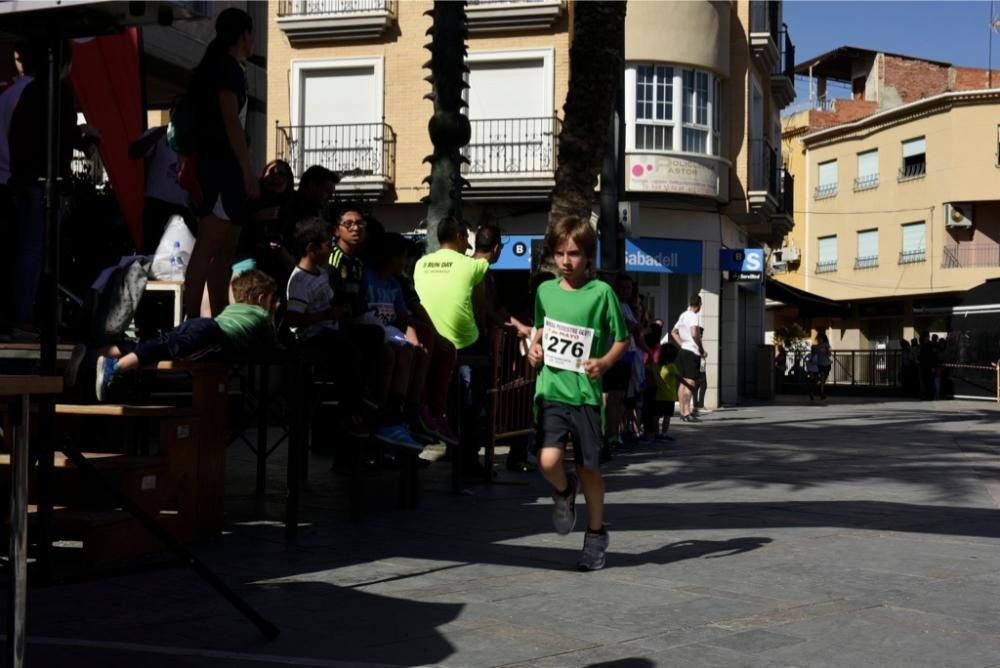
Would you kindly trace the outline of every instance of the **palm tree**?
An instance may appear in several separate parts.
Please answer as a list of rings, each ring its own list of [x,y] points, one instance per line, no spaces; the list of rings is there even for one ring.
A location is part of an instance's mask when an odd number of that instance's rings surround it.
[[[625,1],[576,1],[573,5],[573,33],[570,51],[570,79],[558,149],[558,162],[549,218],[551,222],[570,215],[589,219],[595,194],[595,188],[607,147],[609,128],[613,116],[624,59]]]
[[[423,180],[430,184],[430,194],[422,200],[428,205],[427,226],[427,251],[432,252],[438,248],[437,227],[440,220],[449,215],[461,218],[461,192],[469,184],[461,175],[461,163],[467,160],[460,152],[468,143],[471,132],[469,120],[462,110],[467,106],[462,94],[467,85],[464,76],[468,69],[464,62],[467,51],[464,41],[467,35],[465,1],[435,0],[433,9],[426,13],[432,16],[433,24],[428,31],[433,40],[424,47],[431,51],[432,57],[424,66],[432,72],[425,79],[431,83],[432,91],[424,97],[433,101],[434,113],[427,128],[435,151],[423,161],[431,163],[431,174]]]

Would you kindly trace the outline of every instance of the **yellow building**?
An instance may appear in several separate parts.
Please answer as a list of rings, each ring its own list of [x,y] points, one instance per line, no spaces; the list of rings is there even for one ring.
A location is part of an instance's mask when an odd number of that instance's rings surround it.
[[[635,275],[652,312],[671,327],[693,293],[703,295],[709,407],[756,392],[756,346],[763,342],[763,295],[761,282],[723,283],[719,250],[753,248],[780,239],[791,229],[790,196],[780,173],[780,110],[793,99],[793,48],[782,20],[781,1],[629,2],[626,24],[626,51],[621,221],[630,236],[626,243],[626,268]],[[425,69],[429,2],[381,0],[285,0],[269,3],[267,91],[267,114],[275,130],[268,140],[268,155],[288,159],[297,173],[317,162],[344,174],[337,196],[363,198],[389,230],[413,230],[424,220],[427,167],[422,161],[431,151],[426,125],[431,113]],[[530,246],[544,233],[556,164],[560,117],[567,93],[573,5],[562,0],[471,0],[468,5],[469,118],[473,129],[464,174],[473,187],[464,194],[464,216],[469,223],[497,222],[509,237],[498,271],[530,268]]]
[[[940,316],[959,294],[1000,275],[1000,150],[1000,90],[984,90],[986,71],[845,47],[806,64],[814,71],[843,78],[853,69],[854,98],[821,104],[786,120],[785,145],[789,171],[796,177],[796,226],[772,261],[775,280],[850,307],[839,319],[814,318],[810,325],[829,328],[832,345],[844,349],[869,349],[883,345],[897,348],[900,337],[913,338],[918,331],[947,332],[949,326]]]

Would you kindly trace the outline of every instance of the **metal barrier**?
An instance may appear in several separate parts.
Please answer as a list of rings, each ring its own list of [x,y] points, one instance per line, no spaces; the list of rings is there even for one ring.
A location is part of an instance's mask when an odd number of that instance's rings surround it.
[[[902,387],[902,350],[851,350],[831,351],[831,370],[827,380],[827,385],[841,385],[883,387]],[[806,383],[806,367],[809,351],[793,351],[788,354],[784,373],[778,370],[784,384]]]
[[[502,440],[530,434],[534,431],[534,396],[536,371],[520,351],[520,339],[514,330],[501,329],[494,342],[493,355],[493,380],[489,395],[490,436],[485,455],[485,465],[488,471],[493,465],[495,447]]]

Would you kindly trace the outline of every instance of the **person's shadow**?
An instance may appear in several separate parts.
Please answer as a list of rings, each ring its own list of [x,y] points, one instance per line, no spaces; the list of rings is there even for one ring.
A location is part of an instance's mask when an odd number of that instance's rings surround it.
[[[626,658],[589,664],[584,668],[652,668],[656,665],[651,660],[643,658],[629,657]]]
[[[773,542],[772,538],[764,537],[743,537],[721,541],[699,540],[682,541],[670,544],[645,552],[632,555],[616,555],[616,564],[633,564],[642,563],[667,564],[689,559],[706,558],[721,558],[753,551]]]

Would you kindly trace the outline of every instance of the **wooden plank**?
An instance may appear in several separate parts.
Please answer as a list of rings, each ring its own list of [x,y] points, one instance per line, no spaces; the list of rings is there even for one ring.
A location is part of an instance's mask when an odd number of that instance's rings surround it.
[[[57,394],[63,391],[63,378],[59,376],[15,375],[0,375],[0,396],[13,396],[31,394]]]
[[[194,414],[193,409],[168,405],[139,405],[117,404],[56,404],[55,413],[63,415],[96,416],[165,418],[190,416]]]

